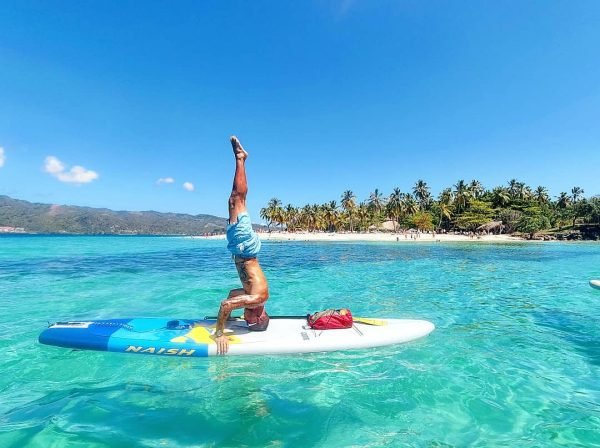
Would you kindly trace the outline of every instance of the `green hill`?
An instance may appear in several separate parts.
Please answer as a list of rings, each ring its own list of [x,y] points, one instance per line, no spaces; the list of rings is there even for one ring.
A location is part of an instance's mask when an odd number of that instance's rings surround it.
[[[226,219],[210,215],[194,215],[171,213],[162,213],[151,211],[134,212],[85,207],[34,203],[0,195],[0,227],[8,227],[21,228],[28,233],[98,234],[114,234],[201,235],[207,233],[224,233],[227,223]]]

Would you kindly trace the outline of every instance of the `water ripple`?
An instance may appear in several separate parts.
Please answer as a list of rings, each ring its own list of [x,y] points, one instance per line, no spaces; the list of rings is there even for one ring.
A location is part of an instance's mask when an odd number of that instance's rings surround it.
[[[444,244],[265,243],[261,259],[271,287],[271,314],[300,314],[328,307],[349,306],[356,315],[428,318],[438,329],[424,340],[401,346],[341,353],[202,360],[180,360],[67,350],[39,345],[35,339],[48,320],[123,317],[136,315],[188,317],[212,314],[227,291],[240,283],[222,242],[176,238],[67,238],[0,238],[0,446],[353,446],[368,447],[391,446],[599,446],[597,435],[600,428],[600,325],[599,294],[587,286],[587,279],[598,275],[600,248],[597,244],[508,245]]]

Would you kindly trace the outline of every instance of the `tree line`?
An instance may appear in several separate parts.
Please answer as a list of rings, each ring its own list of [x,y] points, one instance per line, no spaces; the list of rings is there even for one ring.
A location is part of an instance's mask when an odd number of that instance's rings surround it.
[[[443,189],[435,199],[425,181],[419,179],[409,193],[395,187],[388,197],[376,188],[366,200],[358,201],[354,193],[349,190],[342,192],[339,205],[335,200],[322,204],[309,204],[299,207],[290,204],[283,206],[281,199],[273,198],[259,213],[269,228],[274,225],[289,231],[365,231],[378,227],[385,221],[392,221],[395,230],[416,229],[423,231],[476,231],[490,222],[501,222],[503,233],[522,232],[532,234],[543,230],[573,227],[579,223],[600,224],[600,196],[585,198],[583,188],[573,187],[570,193],[562,192],[553,200],[542,185],[534,189],[512,178],[506,186],[500,186],[488,190],[477,179],[468,183],[461,179],[453,187]]]

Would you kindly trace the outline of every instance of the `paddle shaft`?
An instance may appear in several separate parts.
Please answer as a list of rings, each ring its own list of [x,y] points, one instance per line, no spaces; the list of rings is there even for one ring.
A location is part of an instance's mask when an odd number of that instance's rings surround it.
[[[385,320],[381,319],[373,318],[369,318],[353,317],[353,321],[369,325],[380,326],[386,325]],[[308,315],[287,315],[269,316],[270,319],[306,319]],[[209,320],[216,320],[219,318],[215,316],[205,316],[204,319]],[[228,320],[234,320],[239,319],[244,317],[242,316],[236,317],[230,316]]]

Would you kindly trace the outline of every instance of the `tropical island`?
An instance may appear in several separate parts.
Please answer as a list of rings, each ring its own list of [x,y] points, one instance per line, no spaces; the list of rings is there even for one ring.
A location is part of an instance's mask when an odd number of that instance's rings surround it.
[[[511,235],[529,239],[600,240],[600,195],[585,199],[583,188],[573,187],[570,193],[561,192],[555,200],[551,199],[546,188],[541,185],[534,189],[513,178],[505,185],[486,190],[477,179],[468,183],[461,179],[453,187],[445,188],[435,199],[425,181],[419,179],[410,192],[403,192],[396,187],[387,198],[376,188],[367,199],[359,202],[353,192],[348,190],[343,193],[339,205],[335,200],[322,204],[315,204],[298,207],[291,204],[283,206],[281,200],[273,197],[260,213],[268,228],[275,226],[290,233],[305,232],[365,232],[383,230],[403,233],[410,232],[438,234],[460,234],[474,236],[497,234]]]
[[[584,197],[584,189],[574,186],[570,193],[562,192],[553,201],[545,187],[532,188],[514,179],[506,185],[487,190],[476,179],[468,183],[460,179],[453,187],[446,188],[434,199],[426,182],[419,179],[409,193],[396,188],[387,197],[376,188],[365,201],[358,201],[354,193],[348,189],[341,195],[340,202],[333,200],[323,204],[309,204],[299,207],[289,204],[283,207],[281,199],[273,198],[260,212],[260,216],[268,226],[254,225],[265,239],[295,240],[414,240],[426,236],[449,241],[451,235],[463,237],[458,239],[475,238],[495,241],[516,238],[547,240],[600,240],[600,196]],[[227,223],[226,219],[210,215],[194,215],[148,211],[135,212],[62,205],[41,204],[0,196],[0,233],[18,233],[114,235],[166,235],[203,236],[223,238]]]

